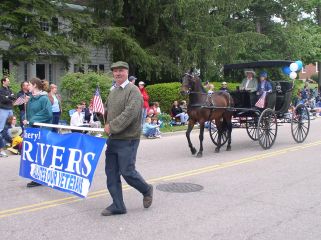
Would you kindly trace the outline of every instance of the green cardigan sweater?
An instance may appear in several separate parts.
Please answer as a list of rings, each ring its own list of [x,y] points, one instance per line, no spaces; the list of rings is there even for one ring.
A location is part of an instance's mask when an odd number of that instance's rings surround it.
[[[129,83],[124,87],[126,88],[119,87],[112,90],[109,94],[107,101],[107,122],[110,126],[110,139],[125,139],[123,140],[139,139],[141,134],[141,123],[143,100],[141,94],[137,86],[133,84]]]

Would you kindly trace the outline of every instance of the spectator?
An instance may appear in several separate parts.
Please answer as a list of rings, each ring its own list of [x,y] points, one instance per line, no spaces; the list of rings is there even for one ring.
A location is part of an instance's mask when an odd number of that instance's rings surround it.
[[[8,157],[8,156],[4,150],[5,144],[4,140],[3,139],[1,133],[0,136],[0,157]]]
[[[144,123],[145,119],[147,115],[147,110],[149,106],[149,96],[145,88],[145,83],[142,81],[140,81],[139,84],[139,90],[140,90],[144,103],[143,101],[142,116],[142,126]]]
[[[86,104],[86,101],[82,101],[81,104],[82,111],[81,112],[83,118],[83,122],[85,123],[89,123],[90,119],[90,111]]]
[[[17,120],[16,116],[12,115],[7,118],[5,126],[2,132],[2,135],[4,139],[6,142],[11,144],[14,137],[18,135],[21,135],[22,131],[22,129],[21,127],[17,127],[16,124]]]
[[[152,123],[152,119],[150,117],[146,117],[145,122],[143,126],[143,134],[148,138],[159,138],[160,136],[159,125],[157,125],[157,117],[156,120],[156,124],[154,123]]]
[[[229,92],[229,89],[227,87],[227,82],[222,82],[222,85],[220,89],[218,90],[222,91]]]
[[[1,80],[0,97],[0,132],[2,131],[5,125],[6,120],[9,116],[13,115],[13,103],[15,99],[15,96],[9,86],[10,85],[10,81],[8,77],[4,76]]]
[[[174,101],[173,105],[172,106],[171,112],[173,117],[177,118],[181,118],[180,119],[181,124],[186,124],[188,120],[188,118],[189,118],[187,113],[183,112],[182,108],[179,106],[177,101]]]
[[[83,109],[83,105],[77,105],[76,111],[72,114],[70,122],[70,126],[83,127],[85,127],[84,122],[84,114],[82,113]],[[72,130],[72,132],[81,132],[83,131],[76,130]]]
[[[134,76],[131,76],[128,78],[129,82],[130,82],[135,85],[135,81],[138,79]]]
[[[305,83],[304,87],[301,91],[301,98],[303,102],[306,102],[309,98],[310,100],[310,92],[308,83]]]
[[[93,108],[91,104],[89,108],[89,114],[90,112],[89,120],[85,115],[85,119],[90,125],[90,127],[95,128],[101,128],[101,123],[98,117],[96,112],[93,112]]]
[[[21,88],[17,95],[17,98],[22,97],[26,98],[26,100],[29,99],[31,94],[28,89],[29,83],[28,81],[23,81],[20,86]],[[24,104],[18,105],[18,106],[20,113],[19,117],[20,123],[21,128],[23,129],[23,121],[25,118],[26,103]]]
[[[156,115],[161,114],[161,110],[159,104],[159,102],[154,102],[154,104],[156,111]]]
[[[37,127],[33,124],[37,122],[40,123],[51,123],[52,121],[52,108],[50,100],[49,100],[47,92],[44,91],[44,82],[37,78],[34,78],[30,80],[29,85],[29,92],[31,92],[31,96],[27,104],[27,108],[26,109],[27,111],[26,115],[27,119],[23,120],[24,125],[27,125],[31,127]],[[27,187],[34,187],[42,185],[36,182],[33,181],[29,183],[28,182]]]
[[[212,84],[208,84],[207,88],[208,90],[207,94],[208,93],[210,95],[214,93],[214,85]]]
[[[153,109],[149,109],[146,117],[150,117],[151,118],[155,116],[155,113]]]
[[[57,95],[57,87],[55,84],[51,84],[50,87],[50,92],[48,93],[48,97],[52,105],[52,109],[53,117],[52,124],[54,124],[58,125],[62,110],[61,105],[61,97],[58,93]],[[53,133],[54,132],[58,132],[58,128],[52,128]]]
[[[187,113],[187,102],[185,100],[181,100],[183,101],[180,101],[180,107],[184,113]]]
[[[23,140],[21,136],[22,132],[22,128],[19,126],[18,128],[16,125],[17,118],[13,115],[14,116],[9,116],[6,122],[6,124],[2,133],[4,140],[11,145],[11,147],[6,149],[9,150],[16,154],[20,153],[22,148],[22,142]]]

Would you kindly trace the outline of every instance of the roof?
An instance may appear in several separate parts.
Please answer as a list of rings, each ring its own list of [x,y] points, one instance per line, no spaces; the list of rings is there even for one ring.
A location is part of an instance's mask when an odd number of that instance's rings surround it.
[[[224,71],[226,71],[234,69],[254,68],[261,68],[278,67],[289,66],[290,64],[294,62],[295,61],[287,60],[262,60],[264,61],[259,61],[249,62],[243,63],[229,64],[224,65]]]

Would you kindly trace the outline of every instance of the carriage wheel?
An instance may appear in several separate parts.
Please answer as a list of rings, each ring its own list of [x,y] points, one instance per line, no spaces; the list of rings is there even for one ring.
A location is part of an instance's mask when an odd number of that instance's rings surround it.
[[[261,114],[258,123],[257,133],[258,137],[259,143],[263,149],[267,149],[271,148],[275,141],[277,134],[277,117],[271,109],[265,109]]]
[[[304,104],[299,104],[295,109],[292,115],[291,128],[291,132],[294,140],[298,143],[303,143],[306,138],[308,134],[310,126],[310,119],[309,112],[307,108]]]
[[[254,118],[247,118],[246,121],[246,130],[248,135],[252,140],[257,141],[258,139],[257,132],[258,118],[256,117],[252,117]]]
[[[218,142],[218,132],[214,121],[211,121],[209,125],[209,131],[210,137],[212,141],[216,146],[218,145],[217,140]],[[222,134],[221,142],[221,146],[223,146],[227,141],[227,130],[225,130]]]

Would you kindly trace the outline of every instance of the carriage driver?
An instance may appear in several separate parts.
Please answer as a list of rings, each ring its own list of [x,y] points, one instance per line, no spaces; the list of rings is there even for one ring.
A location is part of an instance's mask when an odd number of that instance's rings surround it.
[[[246,76],[247,77],[243,79],[239,89],[248,92],[249,92],[250,102],[251,107],[253,107],[255,104],[256,100],[256,96],[255,92],[257,91],[258,83],[257,79],[253,78],[255,77],[255,73],[253,69],[245,69],[244,72]]]
[[[243,80],[240,87],[240,90],[250,91],[251,92],[255,92],[257,90],[257,86],[258,84],[256,79],[254,79],[255,73],[253,69],[245,69],[244,72],[246,76],[245,80],[244,78]]]

